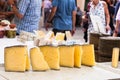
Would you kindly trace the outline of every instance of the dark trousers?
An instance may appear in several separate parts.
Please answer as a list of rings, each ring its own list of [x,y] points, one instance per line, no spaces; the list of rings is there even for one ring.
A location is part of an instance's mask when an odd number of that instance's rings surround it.
[[[56,36],[57,32],[66,33],[64,32],[69,30],[62,30],[54,29],[52,30]],[[66,35],[65,36],[64,40],[67,40]]]
[[[83,37],[86,43],[88,40],[88,32],[87,32],[89,24],[88,25],[88,21],[83,23],[83,28],[85,29],[84,33],[84,37]]]
[[[117,36],[120,37],[120,33],[119,32]]]
[[[44,24],[46,22],[48,17],[50,13],[50,9],[49,8],[45,8],[44,11]]]
[[[84,39],[86,43],[88,40],[88,32],[86,30],[84,33]]]

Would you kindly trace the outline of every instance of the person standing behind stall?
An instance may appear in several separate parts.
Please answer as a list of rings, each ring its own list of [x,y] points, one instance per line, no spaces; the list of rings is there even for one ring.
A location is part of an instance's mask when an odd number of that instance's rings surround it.
[[[79,6],[77,7],[76,20],[76,28],[77,26],[81,27],[82,19],[83,12],[81,10]]]
[[[51,1],[49,0],[44,0],[44,23],[45,23],[49,14],[52,7]]]
[[[19,17],[20,17],[20,15],[17,9],[16,5],[15,0],[0,0],[0,20],[1,20],[5,19],[10,21],[11,22],[13,20],[14,16],[15,15]]]
[[[52,10],[49,16],[45,27],[46,27],[46,31],[47,29],[50,25],[51,21],[53,21],[53,31],[55,35],[57,32],[63,32],[64,33],[66,31],[71,31],[72,34],[74,34],[75,30],[76,14],[76,7],[75,0],[52,0],[52,7],[53,5]]]
[[[110,23],[110,18],[107,5],[106,2],[98,0],[92,0],[92,1],[90,9],[90,15],[91,15],[95,16],[93,15],[98,16],[101,18],[102,22],[106,29],[106,32],[110,30],[111,29],[109,25]],[[94,31],[93,26],[92,26],[88,28],[90,32],[93,31]]]
[[[113,25],[114,19],[114,15],[115,9],[113,5],[113,0],[104,0],[107,4],[108,5],[108,9],[110,17],[110,24],[109,24],[111,28],[111,35],[112,35],[115,28],[114,27],[114,23]]]
[[[89,15],[87,11],[86,10],[82,18],[83,26],[84,36],[83,37],[86,43],[88,40],[88,32],[87,32],[89,24]]]
[[[116,23],[116,17],[118,10],[120,6],[120,0],[118,0],[116,4],[115,3],[115,8],[114,19]]]
[[[90,20],[89,13],[91,5],[92,0],[89,0],[88,5],[87,3],[87,8],[83,17],[82,16],[83,26],[84,36],[83,37],[86,43],[88,40],[88,28]]]
[[[120,37],[120,9],[119,7],[116,17],[116,23],[115,30],[113,36],[116,37]]]
[[[39,26],[40,15],[41,9],[41,0],[18,0],[17,3],[18,9],[20,14],[22,14],[22,17],[20,18],[16,17],[15,20],[15,22],[17,26],[17,34],[19,34],[21,30],[29,32],[33,32],[34,30],[38,30]]]

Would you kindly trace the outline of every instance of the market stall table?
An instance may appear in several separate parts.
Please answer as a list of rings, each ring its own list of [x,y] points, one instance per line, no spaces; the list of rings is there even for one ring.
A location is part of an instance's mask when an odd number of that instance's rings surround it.
[[[34,46],[33,43],[33,41],[29,41],[25,43],[24,43],[17,41],[17,38],[7,39],[9,38],[4,38],[0,39],[0,65],[1,63],[0,68],[0,80],[106,80],[120,78],[120,73],[111,71],[112,70],[107,70],[100,66],[101,65],[103,65],[100,63],[99,62],[96,66],[92,67],[83,66],[80,68],[73,68],[61,67],[60,70],[50,70],[43,72],[45,71],[41,72],[38,72],[32,71],[32,68],[30,71],[24,72],[5,72],[4,67],[4,47],[16,45],[27,45],[28,47],[28,49]],[[100,65],[98,65],[99,63]]]
[[[73,68],[61,67],[61,69],[59,70],[50,70],[43,72],[45,71],[41,72],[36,72],[31,70],[27,72],[22,73],[20,72],[6,72],[4,71],[4,67],[1,66],[0,69],[0,77],[5,79],[6,80],[103,80],[116,79],[120,78],[120,74],[114,73],[110,71],[106,70],[105,70],[102,68],[96,66],[92,67],[83,66],[80,68]]]

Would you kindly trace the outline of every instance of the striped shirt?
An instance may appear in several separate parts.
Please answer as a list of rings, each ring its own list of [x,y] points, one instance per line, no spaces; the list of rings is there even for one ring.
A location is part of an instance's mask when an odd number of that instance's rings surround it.
[[[18,8],[20,13],[24,16],[21,20],[16,17],[15,20],[15,22],[17,26],[17,33],[20,33],[21,29],[22,30],[29,32],[33,32],[33,30],[38,30],[40,17],[41,7],[41,0],[18,0],[17,3],[18,1],[17,6]]]

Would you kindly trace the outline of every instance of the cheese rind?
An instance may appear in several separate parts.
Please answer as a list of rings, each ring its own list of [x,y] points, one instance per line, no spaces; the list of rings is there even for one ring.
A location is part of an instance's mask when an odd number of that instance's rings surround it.
[[[95,64],[95,58],[94,49],[94,45],[90,44],[86,45],[83,45],[82,48],[83,52],[82,57],[82,64],[85,65],[90,66],[94,66]]]
[[[63,66],[70,67],[74,67],[74,46],[60,46],[59,50],[60,52],[60,65]]]
[[[44,57],[48,64],[51,69],[60,69],[59,61],[60,59],[59,51],[59,47],[49,46],[40,46],[40,49],[44,56]]]
[[[80,45],[75,45],[74,48],[75,46],[74,55],[74,66],[80,68],[81,66],[81,62],[82,54],[83,50],[82,52],[82,46]]]
[[[37,71],[41,71],[50,69],[49,68],[49,67],[46,61],[45,60],[43,55],[39,48],[35,47],[36,48],[32,48],[30,51],[30,56],[31,60],[32,70]]]
[[[5,64],[5,71],[25,71],[26,69],[26,57],[27,51],[25,46],[13,46],[11,47],[6,47],[5,49],[4,58],[5,62],[4,60]]]
[[[28,55],[28,50],[26,46],[26,52],[27,50],[26,57],[26,69],[27,71],[30,70],[30,59]]]
[[[26,54],[26,69],[27,71],[30,70],[30,60],[28,54]]]

